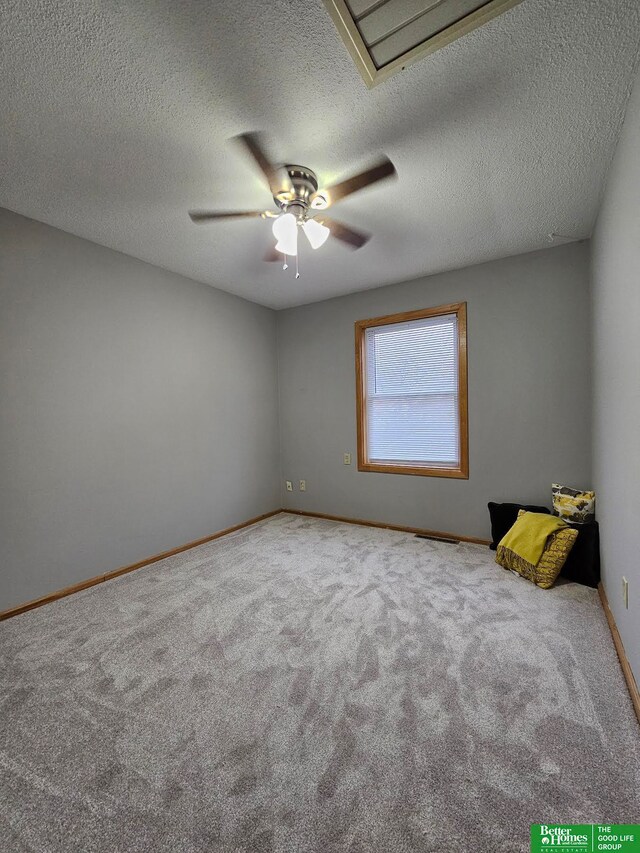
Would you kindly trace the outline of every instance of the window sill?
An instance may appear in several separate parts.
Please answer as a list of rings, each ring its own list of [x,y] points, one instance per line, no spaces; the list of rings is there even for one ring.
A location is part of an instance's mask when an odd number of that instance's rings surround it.
[[[468,468],[464,467],[451,468],[443,467],[430,467],[411,464],[404,465],[396,463],[390,464],[375,463],[363,461],[358,461],[358,470],[364,472],[371,472],[412,475],[461,479],[469,479]]]

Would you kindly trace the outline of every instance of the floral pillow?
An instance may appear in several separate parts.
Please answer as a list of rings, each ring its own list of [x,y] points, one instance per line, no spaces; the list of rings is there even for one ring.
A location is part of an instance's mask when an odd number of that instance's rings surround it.
[[[573,523],[586,523],[595,521],[595,491],[580,491],[557,484],[552,484],[552,496],[553,514]]]

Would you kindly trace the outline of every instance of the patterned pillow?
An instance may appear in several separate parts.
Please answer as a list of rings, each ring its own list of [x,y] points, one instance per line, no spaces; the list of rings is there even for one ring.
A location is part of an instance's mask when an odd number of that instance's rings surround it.
[[[513,571],[544,589],[550,588],[558,577],[578,535],[578,529],[567,527],[557,531],[549,536],[543,553],[537,565],[533,565],[502,545],[498,545],[496,556],[496,562],[504,568]],[[524,514],[525,510],[519,510],[518,519]]]
[[[552,494],[553,514],[574,523],[589,523],[595,521],[595,491],[582,491],[576,490],[556,484],[552,484]]]

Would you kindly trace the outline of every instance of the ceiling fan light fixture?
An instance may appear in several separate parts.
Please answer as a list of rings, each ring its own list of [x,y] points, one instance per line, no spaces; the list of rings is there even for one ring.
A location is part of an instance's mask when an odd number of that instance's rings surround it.
[[[296,217],[291,213],[285,213],[274,220],[272,228],[273,233],[277,240],[276,250],[286,255],[297,256],[297,241],[298,233]]]
[[[310,244],[313,249],[318,249],[325,243],[330,233],[330,229],[326,226],[313,219],[309,219],[303,224],[303,229]]]

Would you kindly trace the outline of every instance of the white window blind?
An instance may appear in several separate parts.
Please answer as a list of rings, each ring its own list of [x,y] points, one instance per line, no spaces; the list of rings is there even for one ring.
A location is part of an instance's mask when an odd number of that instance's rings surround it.
[[[458,362],[458,325],[456,313],[382,326],[370,326],[365,331],[366,386],[365,391],[367,454],[368,462],[414,464],[436,467],[456,467],[460,465]]]

